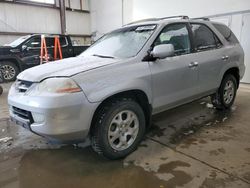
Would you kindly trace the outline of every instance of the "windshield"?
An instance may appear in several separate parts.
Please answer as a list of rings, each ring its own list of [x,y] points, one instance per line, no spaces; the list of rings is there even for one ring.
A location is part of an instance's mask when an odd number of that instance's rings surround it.
[[[16,47],[20,44],[26,40],[31,36],[29,35],[25,36],[24,36],[17,39],[11,43],[10,44],[6,44],[3,46],[7,46]]]
[[[127,58],[132,57],[137,55],[138,53],[142,48],[150,37],[154,31],[156,27],[156,25],[146,25],[142,26],[134,26],[127,28],[123,28],[112,32],[104,36],[95,43],[89,48],[80,55],[85,57],[89,56],[97,56],[103,58]]]

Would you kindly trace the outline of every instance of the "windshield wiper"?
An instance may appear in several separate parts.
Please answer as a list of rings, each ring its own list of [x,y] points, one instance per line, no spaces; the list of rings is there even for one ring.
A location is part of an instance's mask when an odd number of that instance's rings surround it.
[[[112,56],[108,56],[96,54],[93,54],[93,56],[96,56],[102,58],[110,58],[114,59],[114,57]]]

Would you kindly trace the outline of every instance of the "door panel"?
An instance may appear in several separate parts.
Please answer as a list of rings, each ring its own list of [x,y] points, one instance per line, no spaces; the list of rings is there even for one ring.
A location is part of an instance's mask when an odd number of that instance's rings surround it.
[[[212,94],[210,93],[214,91],[218,88],[220,84],[220,75],[221,71],[227,62],[227,60],[222,60],[222,56],[227,56],[228,49],[227,51],[225,48],[219,48],[221,49],[212,50],[196,53],[195,59],[199,64],[199,81],[200,91],[201,95]]]
[[[23,61],[27,69],[28,68],[41,64],[40,63],[40,48],[38,49],[30,49],[24,52],[24,53],[21,60]]]
[[[162,111],[175,106],[189,101],[193,99],[197,95],[199,91],[198,82],[198,67],[189,67],[189,64],[193,61],[194,55],[192,54],[185,55],[167,58],[162,60],[158,60],[154,62],[149,63],[152,74],[153,86],[153,94],[154,98],[153,103],[153,108],[155,109],[155,113]]]

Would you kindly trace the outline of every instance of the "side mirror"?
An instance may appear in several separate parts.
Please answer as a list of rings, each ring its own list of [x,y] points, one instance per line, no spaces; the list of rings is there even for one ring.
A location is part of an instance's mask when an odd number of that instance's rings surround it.
[[[28,50],[27,45],[22,45],[22,51]]]
[[[154,58],[161,59],[165,59],[163,58],[169,57],[174,55],[174,46],[171,44],[160,44],[162,45],[158,45],[154,47],[152,53],[151,51],[151,56]]]

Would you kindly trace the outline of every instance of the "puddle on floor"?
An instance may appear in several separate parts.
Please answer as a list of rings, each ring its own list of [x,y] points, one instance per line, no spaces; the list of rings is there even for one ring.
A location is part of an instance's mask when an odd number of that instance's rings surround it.
[[[147,136],[152,138],[161,139],[161,137],[164,137],[164,143],[167,143],[172,146],[175,146],[187,139],[186,145],[196,143],[188,140],[189,135],[192,135],[198,132],[202,129],[206,127],[217,127],[223,125],[223,123],[229,121],[235,110],[236,106],[229,110],[219,111],[213,108],[210,103],[207,102],[208,99],[195,102],[190,105],[185,105],[162,113],[153,117],[153,124],[148,132]],[[203,140],[198,142],[204,142]]]
[[[131,164],[125,167],[122,160],[114,161],[105,160],[92,151],[90,147],[84,148],[76,148],[72,146],[66,146],[59,149],[45,149],[24,151],[21,156],[11,156],[0,171],[0,187],[14,184],[18,187],[25,187],[23,188],[32,187],[40,188],[47,187],[59,187],[63,188],[74,187],[107,187],[112,188],[119,187],[123,188],[132,187],[141,187],[145,188],[160,187],[165,187],[166,182],[158,179],[157,177],[150,172],[145,172],[142,167],[137,167]],[[0,164],[1,167],[2,162]]]
[[[37,188],[42,187],[59,187],[63,188],[74,187],[108,187],[112,188],[119,187],[143,187],[147,188],[156,187],[165,187],[166,183],[165,181],[159,179],[155,174],[146,171],[141,167],[135,166],[133,162],[124,164],[123,160],[114,161],[110,161],[100,157],[89,147],[82,148],[75,145],[62,145],[51,143],[44,139],[30,132],[23,128],[13,124],[7,119],[2,119],[0,123],[2,131],[0,134],[1,141],[0,146],[0,187],[35,187]],[[146,148],[148,146],[142,143],[140,147]]]

